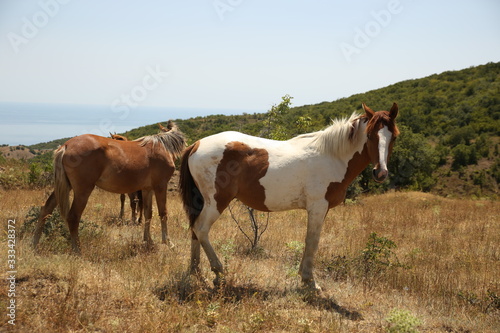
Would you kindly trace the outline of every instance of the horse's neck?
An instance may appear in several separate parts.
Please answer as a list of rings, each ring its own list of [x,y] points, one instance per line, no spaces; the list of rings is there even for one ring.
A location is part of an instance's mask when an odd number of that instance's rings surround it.
[[[343,183],[345,183],[347,187],[370,163],[370,159],[367,148],[365,143],[361,152],[361,153],[356,152],[348,163],[348,168],[344,177]]]

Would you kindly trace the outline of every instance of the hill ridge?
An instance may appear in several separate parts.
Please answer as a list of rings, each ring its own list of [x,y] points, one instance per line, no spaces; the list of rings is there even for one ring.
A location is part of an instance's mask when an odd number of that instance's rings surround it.
[[[418,79],[409,79],[380,88],[338,99],[334,101],[293,107],[284,115],[283,125],[290,136],[322,129],[330,124],[331,119],[348,116],[354,111],[360,112],[362,102],[377,110],[389,108],[396,101],[401,109],[397,120],[402,133],[395,147],[390,167],[393,181],[384,188],[401,188],[415,190],[431,191],[443,195],[469,195],[498,197],[500,178],[500,62],[487,64],[454,71],[447,71]],[[179,128],[186,134],[189,144],[209,135],[228,130],[236,130],[252,135],[260,136],[265,132],[267,113],[245,113],[240,115],[214,115],[194,117],[187,119],[175,119]],[[121,134],[133,139],[158,133],[157,122],[150,125],[139,127]],[[46,143],[27,146],[31,149],[53,149],[66,140],[61,139]],[[378,190],[368,180],[369,176],[364,175],[358,184],[363,190]],[[298,132],[297,122],[300,118],[307,119],[307,127]]]

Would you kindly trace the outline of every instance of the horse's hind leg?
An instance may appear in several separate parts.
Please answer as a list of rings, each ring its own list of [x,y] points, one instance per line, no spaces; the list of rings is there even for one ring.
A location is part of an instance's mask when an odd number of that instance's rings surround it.
[[[219,286],[223,277],[223,267],[214,250],[209,240],[208,234],[212,225],[220,215],[219,211],[214,207],[206,205],[205,206],[192,227],[193,236],[192,241],[191,271],[198,271],[197,266],[199,264],[199,255],[195,252],[200,250],[196,242],[202,246],[210,263],[211,269],[216,275],[216,279],[214,281],[214,286]],[[197,260],[198,262],[193,262],[193,260]]]
[[[93,189],[93,185],[92,187],[85,189],[74,189],[74,197],[72,205],[67,218],[68,228],[69,228],[72,244],[73,251],[77,254],[81,254],[80,242],[78,234],[78,230],[81,217],[84,210],[87,204],[90,195]]]
[[[53,191],[50,195],[45,204],[41,209],[40,213],[35,230],[34,236],[33,239],[33,247],[35,250],[40,239],[46,220],[47,216],[51,214],[57,205],[57,202],[55,196],[55,192]]]
[[[151,190],[143,190],[143,196],[144,214],[145,218],[144,233],[144,240],[148,245],[152,245],[153,243],[150,232],[150,227],[152,216],[152,199],[153,191]]]
[[[201,271],[200,270],[199,266],[200,262],[200,243],[193,230],[191,232],[192,239],[191,237],[191,253],[190,270],[190,274],[194,274],[199,275]]]

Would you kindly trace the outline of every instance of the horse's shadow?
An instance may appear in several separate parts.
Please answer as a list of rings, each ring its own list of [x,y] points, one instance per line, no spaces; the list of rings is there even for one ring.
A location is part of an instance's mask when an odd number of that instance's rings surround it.
[[[364,319],[360,312],[346,308],[338,304],[333,298],[312,293],[300,288],[285,290],[273,288],[265,289],[252,284],[242,285],[238,285],[231,283],[226,283],[216,288],[210,288],[206,282],[190,279],[185,274],[178,279],[172,280],[165,285],[156,287],[153,292],[160,300],[165,301],[169,300],[181,303],[186,303],[194,300],[198,300],[202,297],[210,300],[215,299],[223,300],[226,303],[237,303],[246,299],[259,299],[263,301],[284,297],[292,293],[296,293],[301,296],[302,300],[310,306],[322,310],[335,312],[347,319],[355,321]]]
[[[338,304],[334,299],[327,297],[310,295],[304,297],[304,301],[310,305],[323,310],[336,312],[345,318],[354,321],[363,320],[363,317],[360,312],[354,310],[350,310]]]

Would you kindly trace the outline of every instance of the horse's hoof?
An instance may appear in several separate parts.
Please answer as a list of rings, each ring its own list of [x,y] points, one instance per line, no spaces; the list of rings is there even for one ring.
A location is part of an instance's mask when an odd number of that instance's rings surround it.
[[[310,295],[317,295],[321,293],[322,292],[322,288],[313,280],[311,281],[303,282],[303,291]]]
[[[213,281],[213,282],[215,289],[219,289],[223,286],[224,286],[226,281],[225,280],[224,276],[220,275],[218,275]]]
[[[145,249],[149,251],[153,250],[155,247],[155,245],[153,241],[151,240],[153,239],[146,240],[145,238],[144,243]]]
[[[174,249],[175,245],[168,237],[165,241],[165,239],[162,240],[162,244],[164,244],[168,245],[168,247],[172,249],[173,247]]]

